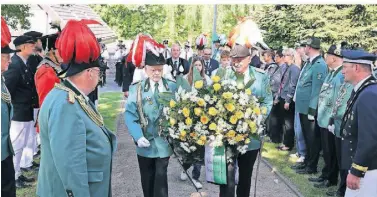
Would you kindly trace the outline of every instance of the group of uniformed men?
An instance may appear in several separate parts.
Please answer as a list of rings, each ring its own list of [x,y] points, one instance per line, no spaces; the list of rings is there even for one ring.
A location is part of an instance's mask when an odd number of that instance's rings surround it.
[[[101,51],[99,43],[87,25],[99,23],[91,20],[69,20],[64,29],[55,34],[46,36],[45,45],[47,55],[42,58],[34,78],[27,58],[34,53],[36,39],[25,35],[17,37],[14,41],[17,51],[9,48],[11,37],[9,31],[2,31],[1,51],[2,96],[2,196],[15,196],[15,186],[23,186],[28,179],[20,174],[19,165],[23,151],[33,156],[34,150],[24,150],[29,143],[25,135],[31,135],[30,127],[33,127],[32,84],[35,79],[40,108],[37,123],[41,141],[41,158],[38,179],[37,195],[42,197],[59,196],[111,196],[111,176],[112,156],[116,148],[116,137],[105,127],[103,119],[88,96],[97,87],[100,76],[100,65],[98,61]],[[325,61],[320,54],[320,39],[312,38],[305,45],[305,52],[309,59],[304,65],[297,80],[297,86],[293,93],[289,84],[295,79],[287,81],[281,80],[284,85],[279,88],[280,97],[286,102],[283,106],[286,110],[293,108],[298,115],[307,151],[303,162],[293,167],[300,174],[316,174],[321,144],[325,161],[325,166],[320,177],[309,180],[324,186],[335,185],[337,181],[338,167],[341,180],[339,190],[333,195],[344,196],[377,196],[375,184],[377,180],[377,113],[377,105],[374,101],[377,97],[377,82],[372,73],[372,66],[377,57],[362,50],[342,50],[335,46],[330,47]],[[128,99],[126,104],[125,121],[129,131],[137,146],[136,152],[139,164],[143,192],[145,197],[168,197],[167,168],[172,151],[166,139],[160,135],[159,126],[163,106],[157,101],[160,92],[175,92],[177,88],[174,80],[163,77],[164,66],[167,62],[163,54],[165,47],[146,35],[138,35],[138,41],[143,43],[132,49],[127,58],[127,62],[138,68],[144,68],[145,78],[132,84],[127,92]],[[261,105],[267,108],[267,115],[259,118],[270,120],[268,116],[275,103],[269,72],[249,65],[253,58],[247,36],[240,34],[234,36],[228,57],[220,51],[224,58],[231,58],[231,66],[219,64],[212,64],[210,49],[203,47],[203,40],[199,39],[198,52],[203,54],[201,61],[207,75],[211,75],[216,69],[221,68],[234,73],[226,76],[238,83],[247,84],[250,80],[254,81],[250,88],[254,96],[260,99]],[[250,195],[251,178],[254,164],[261,148],[261,140],[252,138],[246,154],[236,156],[239,173],[237,189],[235,182],[235,162],[228,163],[227,184],[219,187],[221,196],[230,196],[246,197]],[[173,46],[172,57],[168,60],[172,77],[186,73],[196,62],[179,60],[179,46]],[[7,29],[6,21],[2,18],[2,28]],[[62,70],[60,64],[66,64],[69,68]],[[9,53],[15,53],[11,59]]]

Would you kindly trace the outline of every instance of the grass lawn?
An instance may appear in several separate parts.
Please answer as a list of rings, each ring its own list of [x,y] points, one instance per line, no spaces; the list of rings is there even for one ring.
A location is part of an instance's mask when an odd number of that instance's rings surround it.
[[[104,93],[100,95],[98,108],[100,112],[103,117],[105,124],[109,129],[115,133],[116,131],[116,119],[118,114],[122,112],[121,105],[120,107],[122,97],[122,93],[114,92],[115,93],[112,92],[108,93]],[[23,189],[17,189],[16,193],[18,197],[36,197],[36,190],[37,182],[33,182],[35,183],[32,183],[32,187],[30,187]],[[28,177],[33,177],[37,180],[37,172],[31,172],[27,173],[23,173]],[[36,160],[37,163],[39,163],[39,160]]]
[[[318,173],[315,175],[304,175],[296,174],[295,171],[290,168],[295,162],[293,158],[290,157],[290,154],[295,153],[295,150],[290,152],[284,151],[280,151],[275,148],[278,144],[266,142],[264,145],[264,150],[261,155],[274,167],[274,170],[279,172],[285,176],[289,180],[294,184],[295,184],[301,194],[306,197],[326,197],[326,192],[329,190],[336,190],[336,187],[331,187],[330,189],[318,189],[314,187],[312,183],[308,181],[308,177],[317,177],[320,175],[323,165],[324,165],[322,157],[320,157],[318,168]]]

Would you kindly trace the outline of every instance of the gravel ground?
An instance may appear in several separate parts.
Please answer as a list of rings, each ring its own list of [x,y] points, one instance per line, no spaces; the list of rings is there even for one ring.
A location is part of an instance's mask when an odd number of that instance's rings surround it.
[[[143,197],[135,148],[135,145],[132,140],[127,131],[127,129],[124,123],[123,114],[118,117],[117,131],[118,143],[118,148],[113,161],[112,186],[113,196],[120,197]],[[257,197],[294,197],[296,196],[288,186],[284,183],[262,162],[260,164],[260,171],[258,177],[258,182]],[[171,157],[168,169],[169,197],[189,197],[195,190],[188,180],[186,181],[181,181],[179,177],[182,170],[176,158]],[[217,197],[219,194],[219,190],[218,186],[205,182],[205,174],[203,166],[200,180],[203,184],[203,188],[201,191],[207,193],[209,197]],[[252,185],[250,196],[254,196],[254,186]],[[253,175],[253,184],[255,178]]]

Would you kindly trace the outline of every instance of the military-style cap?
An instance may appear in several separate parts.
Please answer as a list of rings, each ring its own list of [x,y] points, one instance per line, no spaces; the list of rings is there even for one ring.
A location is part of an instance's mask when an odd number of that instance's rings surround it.
[[[340,46],[332,45],[331,45],[327,52],[327,54],[336,55],[334,56],[342,57],[341,51],[341,47]]]
[[[48,51],[52,49],[56,49],[55,44],[56,41],[58,37],[58,34],[49,34],[51,35],[46,35],[42,37],[41,36],[42,48],[47,51]]]
[[[307,45],[315,49],[320,49],[320,46],[321,42],[319,38],[314,37],[310,38],[307,42]]]
[[[30,31],[23,34],[23,35],[32,37],[33,38],[35,42],[42,37],[43,33],[35,31]]]
[[[165,57],[164,59],[163,53],[159,53],[159,56],[157,56],[153,53],[150,51],[149,50],[146,54],[145,59],[145,65],[152,66],[158,66],[166,64]]]
[[[295,43],[295,48],[306,47],[307,45],[307,40],[302,40],[302,41]]]
[[[359,64],[363,64],[372,65],[375,60],[376,62],[377,57],[376,55],[369,53],[363,50],[343,50],[342,49],[341,54],[343,57],[343,62]]]
[[[16,47],[21,45],[24,44],[30,43],[31,44],[35,44],[35,40],[32,37],[24,35],[20,35],[22,36],[18,36],[13,42],[13,43]]]
[[[234,58],[245,57],[249,56],[251,55],[250,50],[250,49],[242,45],[237,44],[231,49],[230,53],[230,57]]]

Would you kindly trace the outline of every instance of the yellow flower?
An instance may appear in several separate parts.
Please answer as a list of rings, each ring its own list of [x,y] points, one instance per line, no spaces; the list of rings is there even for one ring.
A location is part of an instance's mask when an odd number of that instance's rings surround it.
[[[170,100],[170,108],[174,108],[176,106],[176,102],[174,100]]]
[[[261,107],[261,113],[264,115],[268,114],[267,113],[267,108],[265,107]]]
[[[176,120],[172,118],[170,120],[170,125],[173,126],[176,124]]]
[[[225,99],[231,99],[233,97],[233,93],[229,92],[226,92],[222,94],[222,97]]]
[[[244,136],[239,134],[237,134],[236,138],[235,136],[235,141],[238,142],[243,141],[244,140]]]
[[[247,108],[246,110],[246,114],[247,113],[251,114],[252,113],[252,109],[251,108]]]
[[[200,108],[194,108],[194,112],[196,116],[200,116],[201,112],[202,114],[202,109]]]
[[[180,133],[181,138],[182,137],[185,137],[187,133],[185,130],[182,130]]]
[[[245,144],[249,144],[250,143],[250,139],[248,137],[245,141]]]
[[[255,133],[257,129],[255,121],[251,121],[248,123],[251,131],[251,133]]]
[[[208,124],[209,120],[209,119],[206,115],[202,115],[204,116],[201,116],[200,120],[202,124]]]
[[[237,89],[241,89],[239,90],[244,89],[245,86],[241,83],[240,83],[238,84],[237,85]]]
[[[203,106],[205,105],[205,100],[201,98],[199,98],[197,102],[198,105],[202,107]]]
[[[244,115],[243,112],[239,111],[238,110],[235,114],[235,116],[239,119],[243,118]]]
[[[205,143],[204,141],[199,139],[199,141],[198,139],[196,143],[199,145],[203,146]]]
[[[212,130],[216,130],[217,126],[215,123],[212,123],[209,125],[209,129]]]
[[[217,111],[216,108],[212,107],[210,107],[209,110],[208,114],[212,116],[216,116],[217,115]]]
[[[196,81],[194,85],[195,88],[197,89],[201,89],[203,86],[203,80],[198,80],[200,81]]]
[[[247,95],[251,95],[252,93],[253,92],[249,89],[246,89],[245,92]]]
[[[215,83],[213,86],[214,90],[217,91],[221,89],[221,85],[219,83]]]
[[[184,107],[182,110],[183,115],[187,118],[187,116],[188,118],[190,114],[190,110],[188,108]]]
[[[229,138],[231,138],[235,137],[236,133],[234,130],[231,130],[225,135]]]
[[[235,106],[231,103],[228,103],[224,105],[227,110],[231,112],[233,112],[235,110]]]
[[[190,137],[196,137],[196,133],[195,132],[191,132],[190,135]]]
[[[187,117],[185,121],[186,125],[190,126],[191,124],[192,126],[192,119],[188,117],[188,119]]]
[[[203,136],[200,136],[200,140],[205,141],[207,140],[207,137],[205,135],[201,135]]]
[[[220,81],[220,77],[216,75],[215,74],[212,78],[212,80],[214,83],[218,83]]]
[[[235,116],[233,114],[230,118],[230,122],[233,124],[236,124],[238,120],[239,119]]]
[[[185,137],[181,136],[179,137],[181,141],[186,141]]]
[[[261,113],[260,108],[256,107],[255,109],[254,107],[254,112],[256,115],[260,115]]]

